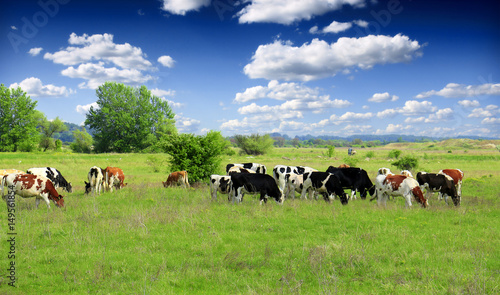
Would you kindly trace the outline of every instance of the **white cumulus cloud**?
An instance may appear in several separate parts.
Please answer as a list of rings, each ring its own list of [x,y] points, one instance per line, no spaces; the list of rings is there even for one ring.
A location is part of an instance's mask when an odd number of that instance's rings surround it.
[[[395,101],[399,99],[399,97],[395,95],[391,95],[387,92],[383,93],[375,93],[372,97],[368,99],[368,101],[373,102],[381,103],[382,102],[391,101]]]
[[[295,46],[289,41],[277,40],[273,43],[259,46],[252,58],[251,62],[244,67],[244,73],[251,78],[264,78],[270,80],[297,80],[306,81],[333,76],[340,71],[353,67],[364,69],[369,69],[376,65],[391,63],[407,62],[420,55],[422,46],[416,41],[411,40],[406,36],[399,34],[395,36],[374,35],[358,38],[339,38],[334,44],[314,38],[310,43],[305,43],[299,47]]]
[[[184,15],[190,11],[198,11],[200,8],[205,7],[210,5],[211,0],[163,0],[162,9],[170,13],[178,15]]]
[[[43,49],[44,48],[38,47],[34,48],[32,48],[27,52],[32,56],[36,56],[40,54]]]
[[[10,84],[9,88],[17,88],[19,87],[30,96],[37,97],[60,97],[67,96],[73,92],[74,90],[68,89],[64,86],[56,86],[52,84],[43,85],[42,81],[39,78],[31,77],[26,79],[19,83]]]
[[[158,62],[164,66],[170,68],[172,68],[173,67],[175,62],[173,58],[169,56],[162,56],[158,58]]]
[[[99,109],[97,102],[95,102],[90,104],[84,105],[77,105],[76,110],[78,113],[83,114],[87,114],[92,106],[94,110],[95,109]]]
[[[466,85],[454,83],[449,83],[442,89],[438,91],[434,90],[423,92],[417,95],[416,98],[420,99],[425,98],[432,96],[440,96],[450,98],[462,98],[473,97],[483,95],[493,95],[495,96],[500,95],[500,84],[487,83],[479,85]]]

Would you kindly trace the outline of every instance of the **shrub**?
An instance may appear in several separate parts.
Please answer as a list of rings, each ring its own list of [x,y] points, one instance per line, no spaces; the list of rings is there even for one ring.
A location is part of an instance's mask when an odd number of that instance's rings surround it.
[[[366,155],[367,158],[374,158],[375,156],[375,155],[374,151],[369,151]]]
[[[389,158],[393,158],[398,159],[402,152],[399,150],[393,149],[395,150],[391,150],[388,155]]]
[[[249,136],[240,135],[236,135],[235,138],[236,145],[240,148],[242,152],[248,155],[262,155],[268,152],[273,146],[274,140],[267,134],[265,135],[253,134]]]
[[[391,163],[391,165],[396,166],[398,169],[403,170],[412,170],[418,167],[418,160],[416,157],[410,156],[404,156],[399,160],[395,162]]]
[[[343,163],[344,163],[350,166],[351,167],[356,167],[359,161],[359,158],[358,158],[351,156],[349,157],[347,157],[343,158]]]
[[[330,158],[334,156],[335,152],[335,146],[331,145],[333,146],[328,147],[326,154],[326,156]]]

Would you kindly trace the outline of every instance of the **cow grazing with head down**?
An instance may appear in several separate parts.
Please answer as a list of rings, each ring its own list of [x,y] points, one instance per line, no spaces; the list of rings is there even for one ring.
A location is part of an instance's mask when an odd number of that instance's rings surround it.
[[[417,181],[413,178],[402,175],[386,174],[388,175],[380,174],[376,177],[376,194],[378,199],[377,202],[380,206],[382,203],[385,207],[388,196],[403,196],[406,202],[407,207],[412,207],[411,198],[412,196],[425,208],[428,204],[426,199],[425,199]]]
[[[361,199],[366,199],[368,191],[372,197],[375,193],[375,187],[368,176],[367,172],[364,169],[352,167],[344,168],[338,168],[331,166],[326,171],[337,176],[341,184],[342,188],[346,189],[351,189],[351,198],[356,198],[356,193],[360,192]]]
[[[50,208],[50,199],[55,203],[57,207],[64,207],[64,203],[63,196],[59,194],[50,179],[43,176],[28,174],[9,174],[2,177],[1,184],[1,190],[3,191],[6,186],[9,194],[5,199],[8,203],[14,201],[14,195],[18,195],[24,198],[36,197],[36,207],[37,209],[41,199],[43,199],[46,203],[48,208]]]
[[[225,175],[211,175],[210,178],[210,188],[212,199],[217,199],[217,192],[219,192],[223,194],[229,194],[231,185],[231,176]]]
[[[426,196],[428,200],[430,196],[433,192],[439,192],[440,196],[444,196],[446,202],[448,205],[448,195],[452,198],[453,202],[456,206],[460,205],[460,198],[458,194],[452,178],[444,174],[434,173],[418,172],[416,178],[422,190],[426,189]]]
[[[273,169],[273,176],[277,184],[279,189],[283,192],[285,191],[286,181],[286,174],[288,174],[292,173],[297,175],[301,175],[307,172],[312,172],[317,170],[310,167],[302,166],[292,166],[280,165],[276,165]]]
[[[267,203],[267,198],[274,198],[277,203],[282,204],[283,200],[282,192],[279,190],[277,185],[274,179],[270,175],[264,174],[252,174],[236,173],[231,175],[231,181],[230,196],[234,202],[241,202],[243,197],[243,193],[254,194],[260,194],[260,205],[263,202]]]
[[[444,174],[449,176],[453,179],[456,189],[459,198],[460,197],[461,199],[462,192],[461,187],[462,189],[462,182],[464,175],[463,171],[462,171],[459,169],[444,169],[438,172],[441,174]]]
[[[185,188],[189,188],[190,187],[188,179],[188,175],[187,171],[178,171],[170,173],[166,181],[162,183],[165,188],[170,187],[175,185],[179,185]]]
[[[261,174],[265,174],[267,173],[267,169],[266,166],[258,163],[241,163],[243,164],[235,163],[231,163],[226,165],[226,173],[229,173],[230,168],[233,167],[241,167],[241,168],[254,171],[256,173]]]
[[[92,166],[88,174],[88,179],[89,183],[85,182],[85,195],[91,192],[94,196],[96,192],[100,195],[103,184],[104,177],[103,174],[103,169],[99,167],[95,166]]]
[[[128,184],[123,182],[125,177],[122,169],[115,167],[109,167],[109,166],[104,169],[103,170],[103,180],[104,188],[107,190],[113,191],[113,187],[116,189],[120,189],[127,185]]]
[[[400,174],[408,177],[412,177],[413,179],[413,176],[411,172],[412,171],[406,170],[402,170],[400,173]]]
[[[56,168],[48,167],[45,167],[41,168],[31,168],[27,170],[27,174],[31,174],[45,177],[50,179],[56,189],[60,187],[66,190],[67,192],[72,193],[72,187],[71,183],[67,182],[65,178],[62,175]]]
[[[335,195],[339,197],[342,204],[345,205],[348,203],[348,195],[344,191],[340,182],[337,176],[328,172],[308,172],[303,175],[303,186],[302,191],[301,198],[306,198],[306,193],[309,192],[309,197],[312,198],[311,193],[314,191],[323,195],[325,201],[329,202],[333,199]]]

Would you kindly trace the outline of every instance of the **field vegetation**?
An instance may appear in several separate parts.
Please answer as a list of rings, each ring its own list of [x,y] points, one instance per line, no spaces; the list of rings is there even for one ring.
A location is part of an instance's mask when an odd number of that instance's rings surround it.
[[[389,154],[392,149],[402,150],[401,156],[412,156],[418,159],[417,171],[437,172],[444,168],[459,168],[465,172],[461,207],[449,206],[433,197],[429,209],[421,209],[416,202],[413,208],[406,210],[402,197],[389,201],[386,208],[379,208],[375,201],[356,199],[343,207],[338,200],[328,203],[323,201],[294,199],[286,200],[282,206],[272,202],[259,206],[258,197],[249,195],[238,206],[227,202],[227,196],[220,194],[217,200],[211,200],[207,182],[200,181],[188,189],[161,187],[171,169],[167,154],[76,154],[68,152],[38,153],[0,153],[0,168],[56,167],[73,184],[74,193],[63,193],[66,206],[61,209],[52,205],[49,211],[43,202],[36,210],[35,200],[16,197],[16,289],[8,285],[9,280],[3,273],[0,279],[0,294],[334,294],[499,294],[500,287],[500,154],[496,148],[498,141],[488,148],[465,147],[458,142],[447,144],[426,142],[358,149],[355,156],[347,157],[347,148],[338,147],[329,152],[327,148],[275,148],[266,154],[258,156],[243,156],[236,152],[223,158],[218,173],[223,174],[226,163],[256,162],[267,165],[269,171],[277,164],[309,166],[324,171],[330,166],[352,161],[366,170],[373,182],[378,168],[385,167],[397,171]],[[124,189],[95,196],[82,194],[89,167],[117,166],[124,170],[128,184]],[[11,260],[7,259],[7,210],[4,206],[1,230],[0,267],[5,274]]]

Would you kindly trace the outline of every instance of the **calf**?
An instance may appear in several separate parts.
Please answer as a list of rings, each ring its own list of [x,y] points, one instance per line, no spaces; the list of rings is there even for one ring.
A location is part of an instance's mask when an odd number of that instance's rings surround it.
[[[452,196],[451,197],[455,206],[460,205],[460,198],[457,193],[457,191],[452,178],[444,174],[434,173],[418,172],[416,178],[422,190],[425,188],[426,190],[427,199],[429,199],[431,193],[435,192],[439,192],[440,195],[444,195],[446,203],[448,204],[448,196]]]
[[[282,204],[283,202],[282,192],[279,190],[277,185],[274,179],[270,175],[264,174],[247,174],[237,173],[231,175],[231,183],[230,192],[233,202],[241,202],[243,197],[243,193],[255,194],[260,193],[260,205],[263,202],[267,203],[267,198],[274,198],[278,204]]]
[[[306,193],[309,192],[309,198],[313,190],[323,195],[325,201],[329,202],[333,199],[335,195],[339,197],[342,204],[345,205],[348,203],[348,195],[344,191],[340,182],[337,176],[328,172],[308,172],[303,175],[303,185],[302,189],[301,198],[305,198]]]
[[[223,175],[211,175],[210,178],[210,188],[212,199],[217,199],[217,192],[219,192],[223,194],[229,194],[231,185],[231,176]]]
[[[8,189],[8,198],[3,197],[8,203],[13,202],[16,194],[24,198],[36,197],[36,207],[37,209],[41,198],[46,202],[48,208],[50,208],[50,204],[49,200],[51,200],[55,203],[57,207],[64,207],[64,203],[63,196],[58,193],[50,179],[43,176],[28,174],[10,174],[3,176],[1,182],[1,191],[6,186]]]
[[[228,173],[230,168],[236,166],[236,167],[240,167],[245,169],[255,171],[253,172],[261,174],[265,174],[267,173],[267,169],[266,166],[258,163],[247,163],[239,164],[234,163],[230,164],[227,164],[226,169],[226,173]]]
[[[406,202],[407,207],[412,207],[411,199],[412,195],[424,208],[428,205],[426,199],[425,199],[417,181],[413,178],[402,175],[397,175],[391,174],[385,175],[380,173],[376,178],[376,193],[378,198],[377,203],[385,206],[388,196],[403,196]]]
[[[360,192],[361,199],[365,199],[368,191],[372,197],[375,193],[375,188],[368,175],[366,171],[360,168],[351,167],[345,168],[338,168],[331,166],[326,171],[337,176],[341,184],[342,188],[346,188],[351,189],[351,198],[356,198],[356,193]]]
[[[456,189],[458,197],[461,199],[462,192],[461,190],[462,186],[462,182],[464,175],[463,171],[462,171],[459,169],[444,169],[439,172],[440,174],[444,174],[449,176],[453,179]]]
[[[188,180],[188,175],[187,171],[178,171],[170,173],[166,181],[162,182],[164,187],[169,187],[175,185],[180,185],[185,188],[189,188],[190,186]]]
[[[45,177],[50,179],[56,189],[60,187],[66,190],[67,192],[72,193],[72,187],[71,183],[67,182],[66,180],[58,170],[54,168],[50,167],[46,167],[42,168],[31,168],[27,170],[27,174],[31,174]]]
[[[285,177],[287,173],[293,173],[297,175],[301,175],[307,172],[312,172],[317,170],[309,167],[303,166],[294,166],[276,165],[273,169],[273,176],[277,184],[279,189],[283,192],[285,189],[286,181]]]
[[[85,182],[85,194],[92,192],[92,195],[95,195],[96,191],[99,195],[100,194],[102,189],[104,176],[103,175],[103,171],[100,167],[94,166],[90,168],[90,170],[88,174],[88,179],[89,183]]]
[[[125,177],[122,169],[115,167],[109,167],[109,166],[104,169],[103,170],[103,174],[104,178],[103,181],[105,189],[108,190],[113,191],[113,187],[117,189],[121,189],[128,184],[123,182]]]

